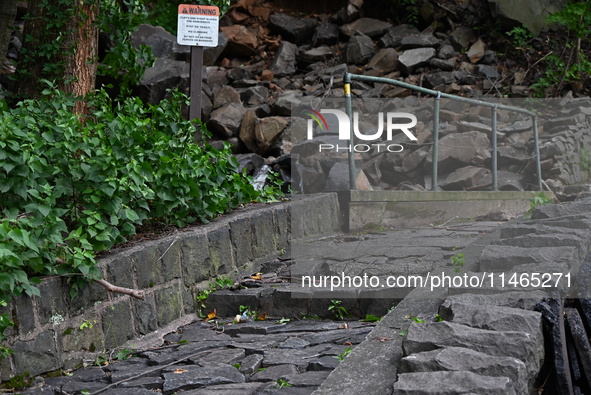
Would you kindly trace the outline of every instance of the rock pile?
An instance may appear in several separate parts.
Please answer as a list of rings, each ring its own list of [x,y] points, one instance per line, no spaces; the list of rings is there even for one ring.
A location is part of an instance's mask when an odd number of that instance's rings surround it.
[[[396,79],[435,90],[459,95],[491,99],[507,88],[517,97],[527,92],[516,75],[509,80],[498,67],[497,53],[470,27],[455,23],[446,31],[432,27],[422,30],[408,24],[394,24],[386,18],[376,18],[376,10],[361,1],[354,1],[330,14],[314,14],[304,17],[276,8],[272,2],[261,0],[239,0],[223,19],[218,47],[205,49],[203,76],[203,118],[213,135],[213,145],[227,140],[243,163],[256,173],[264,163],[281,174],[286,181],[294,181],[295,189],[310,192],[347,189],[346,153],[329,154],[302,142],[308,120],[292,113],[293,107],[302,106],[319,109],[326,104],[326,99],[343,97],[343,76],[345,72]],[[407,90],[389,85],[356,81],[352,85],[353,98],[387,100],[393,107],[423,114],[414,130],[419,140],[411,144],[394,135],[394,142],[405,146],[401,153],[358,153],[361,171],[357,177],[361,189],[405,189],[422,190],[431,188],[432,129],[432,102],[421,100]],[[442,106],[440,122],[439,187],[446,190],[485,190],[491,188],[491,109],[450,102]],[[561,197],[569,195],[563,186],[586,182],[589,177],[584,153],[589,152],[590,142],[580,136],[588,125],[587,110],[578,103],[569,105],[563,112],[564,122],[549,119],[548,124],[541,123],[543,175],[547,185]],[[499,186],[501,190],[535,190],[535,165],[531,120],[513,113],[499,112]],[[177,86],[187,90],[189,78],[188,48],[177,45],[174,36],[160,28],[143,25],[134,35],[134,44],[149,44],[158,58],[155,65],[146,72],[140,91],[147,102],[156,103],[166,96],[166,88]],[[469,2],[464,11],[472,22],[488,10],[476,6],[481,2]],[[447,17],[456,20],[460,10],[449,9]],[[365,104],[366,115],[382,107]],[[327,144],[327,136],[316,139]]]

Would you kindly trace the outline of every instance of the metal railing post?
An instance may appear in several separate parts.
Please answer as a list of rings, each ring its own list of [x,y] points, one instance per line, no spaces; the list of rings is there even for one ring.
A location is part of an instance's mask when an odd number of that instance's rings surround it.
[[[539,143],[538,124],[538,120],[536,115],[532,116],[533,126],[534,140],[536,160],[536,167],[538,186],[538,191],[543,191],[542,182],[542,176],[540,156]]]
[[[432,185],[431,189],[434,191],[437,190],[438,184],[438,155],[439,133],[440,107],[440,102],[441,94],[439,91],[435,98],[434,107],[433,134],[433,138],[432,169]]]
[[[354,136],[352,107],[351,88],[351,73],[346,73],[344,77],[344,91],[346,102],[346,111],[348,118],[349,116],[350,130],[349,149],[348,156],[349,172],[350,190],[356,190],[356,170],[354,154]]]
[[[497,107],[496,103],[492,109],[492,190],[497,192],[498,188],[498,181],[497,150],[498,152],[497,143]]]

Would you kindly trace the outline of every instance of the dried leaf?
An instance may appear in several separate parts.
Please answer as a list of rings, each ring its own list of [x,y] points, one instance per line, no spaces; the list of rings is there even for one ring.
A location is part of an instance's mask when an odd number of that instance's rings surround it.
[[[204,320],[207,321],[211,320],[217,317],[216,309],[215,309],[210,313],[208,314],[206,319]]]
[[[267,314],[265,313],[262,314],[256,319],[260,321],[265,321],[267,318]]]
[[[187,372],[188,370],[183,369],[179,368],[177,369],[172,373],[179,374],[181,374]]]

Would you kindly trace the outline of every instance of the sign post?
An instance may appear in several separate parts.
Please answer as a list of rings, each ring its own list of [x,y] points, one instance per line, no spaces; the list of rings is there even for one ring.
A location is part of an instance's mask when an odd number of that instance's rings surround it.
[[[177,40],[178,44],[191,46],[190,74],[190,98],[189,119],[201,118],[202,73],[203,63],[203,47],[214,47],[218,45],[219,13],[218,7],[214,6],[206,6],[181,4],[178,8],[178,19]],[[200,133],[197,138],[201,138]]]

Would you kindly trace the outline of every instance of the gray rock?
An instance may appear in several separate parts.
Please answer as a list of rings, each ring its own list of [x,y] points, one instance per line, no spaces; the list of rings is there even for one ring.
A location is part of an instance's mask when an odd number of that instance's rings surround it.
[[[396,51],[392,48],[382,48],[372,57],[370,61],[365,68],[370,69],[376,69],[381,70],[385,72],[390,72],[396,70],[398,63],[398,56]]]
[[[495,241],[493,244],[534,249],[545,247],[576,247],[580,253],[581,259],[589,251],[589,239],[583,239],[575,235],[567,234],[528,234],[522,236]]]
[[[507,0],[488,0],[489,4],[493,13],[493,17],[497,18],[507,26],[524,25],[535,35],[548,28],[548,16],[562,9],[565,3],[563,0],[524,0],[517,3]]]
[[[270,20],[270,24],[271,28],[279,32],[285,40],[292,42],[299,45],[309,42],[312,38],[318,25],[318,21],[310,18],[295,18],[285,14],[279,13],[271,15]]]
[[[314,45],[332,45],[338,43],[339,33],[339,28],[337,25],[330,23],[321,23],[318,27],[312,41]]]
[[[246,105],[250,107],[254,107],[263,105],[268,102],[269,93],[269,89],[263,86],[256,86],[243,89],[239,90],[240,96],[240,100]]]
[[[252,395],[261,394],[267,384],[254,382],[256,383],[247,383],[229,384],[213,385],[202,388],[179,392],[179,394],[188,395]]]
[[[478,65],[478,72],[485,77],[491,80],[496,80],[501,77],[500,76],[499,72],[493,67],[488,65],[487,65],[482,64]]]
[[[162,376],[164,379],[163,389],[164,393],[171,393],[193,389],[209,385],[236,383],[245,383],[245,376],[232,366],[221,364],[217,365],[200,366],[196,365],[176,365],[170,368],[164,368]]]
[[[223,32],[218,32],[218,45],[215,47],[205,47],[203,51],[203,64],[206,66],[210,66],[214,65],[227,46],[228,42],[227,38]]]
[[[399,25],[389,28],[385,34],[379,39],[378,43],[380,47],[398,47],[400,44],[403,38],[412,35],[417,35],[420,33],[418,29],[412,25],[402,24],[404,25]]]
[[[244,115],[246,113],[246,109],[241,104],[235,103],[230,103],[212,111],[208,125],[211,131],[212,131],[224,138],[232,137],[239,129]]]
[[[283,41],[280,46],[276,53],[272,63],[270,69],[277,77],[293,75],[297,71],[296,57],[298,49],[296,45],[287,41]]]
[[[300,49],[298,56],[300,60],[305,63],[309,63],[322,62],[331,59],[335,55],[330,47],[326,46],[319,47],[306,50],[304,49]]]
[[[273,107],[275,114],[280,115],[284,115],[288,116],[291,115],[292,110],[299,106],[303,105],[303,94],[301,91],[293,90],[288,90],[281,93],[277,99]]]
[[[484,309],[482,306],[478,306],[455,302],[451,300],[446,300],[440,308],[440,314],[443,319],[477,328],[500,331],[519,331],[528,333],[539,342],[543,342],[543,333],[542,328],[541,313],[517,308],[493,306],[488,306]]]
[[[573,308],[565,308],[565,313],[568,325],[568,328],[580,359],[581,370],[588,382],[591,381],[591,346],[588,335],[585,329],[585,327],[577,309]]]
[[[178,45],[176,37],[168,32],[163,28],[159,26],[154,26],[146,24],[141,24],[131,36],[131,42],[134,48],[138,49],[140,45],[145,45],[150,47],[155,58],[166,58],[175,59],[176,56],[189,54],[191,47]]]
[[[213,109],[216,109],[225,105],[233,103],[237,104],[241,104],[241,98],[239,93],[235,89],[228,85],[224,85],[221,89],[216,92],[214,96]]]
[[[263,356],[255,353],[248,356],[244,358],[241,362],[240,369],[239,367],[240,372],[247,376],[254,374],[262,366]]]
[[[438,57],[445,60],[449,59],[454,56],[456,52],[452,45],[447,44],[443,44],[440,48],[438,52]]]
[[[412,73],[415,69],[423,65],[425,65],[434,57],[436,53],[435,49],[431,48],[419,48],[417,49],[412,49],[404,51],[398,58],[400,66],[402,71],[408,74]]]
[[[251,378],[252,381],[262,381],[264,382],[269,381],[273,381],[291,374],[296,374],[298,371],[295,365],[291,364],[282,364],[280,365],[270,366],[265,368],[255,373]]]
[[[489,245],[484,248],[479,259],[479,266],[481,271],[500,271],[510,269],[521,264],[550,262],[563,263],[568,263],[576,261],[579,255],[576,247],[545,247],[531,248],[513,247],[498,245]]]
[[[449,174],[439,185],[443,190],[462,190],[473,186],[478,185],[483,176],[490,172],[488,169],[472,166],[467,166],[458,169]]]
[[[279,348],[288,349],[301,349],[306,347],[310,345],[310,344],[311,343],[304,339],[302,339],[298,337],[289,337],[287,340],[279,344]]]
[[[333,356],[325,356],[315,359],[311,359],[307,369],[310,371],[331,370],[335,369],[338,365],[340,361]]]
[[[393,26],[389,23],[384,21],[370,18],[360,18],[353,22],[348,24],[341,27],[341,32],[347,36],[353,36],[358,33],[369,37],[376,38],[386,33],[387,30]]]
[[[455,133],[447,135],[441,138],[439,142],[439,155],[438,159],[440,168],[443,172],[455,168],[458,162],[475,165],[482,165],[489,159],[491,155],[489,151],[490,143],[488,137],[483,133],[474,131],[465,133]],[[432,149],[426,157],[429,165],[432,161]]]
[[[520,174],[515,173],[507,171],[498,171],[497,176],[497,184],[498,190],[507,191],[524,191],[524,177]],[[481,179],[480,184],[483,185],[492,185],[492,174],[487,174]]]
[[[454,68],[454,64],[449,61],[437,58],[434,58],[429,61],[429,64],[431,67],[438,68],[445,71],[452,71]],[[454,80],[455,82],[455,77]]]
[[[484,53],[483,57],[481,58],[480,63],[486,65],[493,65],[498,63],[498,58],[495,51],[491,50],[485,50]]]
[[[412,323],[403,344],[404,354],[408,355],[424,351],[429,351],[447,346],[467,348],[494,356],[506,356],[516,358],[524,362],[527,367],[528,377],[534,378],[538,373],[544,356],[543,341],[535,340],[527,333],[514,331],[502,331],[502,332],[473,328],[463,325],[443,321],[432,323]]]
[[[398,380],[394,385],[393,389],[395,394],[400,395],[471,395],[475,394],[488,395],[497,395],[516,394],[511,385],[509,378],[505,377],[493,377],[483,376],[470,372],[445,372],[438,372],[404,373],[399,375]]]
[[[351,37],[346,47],[346,56],[347,62],[351,64],[362,65],[368,62],[375,52],[374,53],[373,42],[370,37],[360,34]]]
[[[528,387],[528,381],[525,364],[516,358],[492,356],[476,351],[468,349],[455,347],[447,347],[441,349],[413,354],[402,359],[399,368],[400,373],[424,372],[447,371],[469,371],[483,376],[498,377],[509,377],[516,394],[523,394],[527,393]]]
[[[25,342],[20,341],[15,343],[11,348],[14,352],[14,363],[17,371],[22,372],[28,371],[31,376],[33,376],[60,368],[60,361],[61,355],[57,348],[55,340],[55,335],[53,331],[45,331],[34,338],[33,340]]]
[[[443,72],[428,73],[426,80],[426,87],[433,88],[444,85],[445,86],[455,82],[454,76],[451,72],[447,71],[441,71]],[[431,59],[430,64],[433,64],[433,62],[438,60],[434,58],[435,59]],[[446,61],[441,61],[444,62]]]
[[[297,387],[309,387],[313,386],[315,387],[321,385],[326,379],[330,372],[326,371],[308,371],[303,373],[298,373],[286,375],[284,377],[292,386]]]
[[[474,33],[471,28],[463,26],[458,26],[452,33],[450,38],[451,42],[457,50],[467,49],[471,42],[476,42],[476,37]]]
[[[536,219],[551,218],[577,214],[584,212],[591,212],[591,199],[585,199],[567,204],[551,205],[550,204],[537,206],[534,210],[532,214],[532,219]]]
[[[424,48],[428,47],[435,48],[439,45],[439,40],[431,34],[426,34],[422,34],[410,35],[403,37],[400,43],[401,48],[404,49]]]
[[[507,292],[500,294],[489,295],[465,293],[457,295],[450,295],[445,302],[481,306],[486,309],[490,306],[503,306],[527,310],[533,310],[535,305],[543,299],[548,297],[547,293],[540,291],[535,291],[531,292]]]
[[[197,364],[208,363],[221,363],[229,365],[233,365],[242,361],[245,357],[245,350],[240,348],[220,348],[211,350],[208,354],[191,359],[188,360]]]
[[[142,97],[143,101],[152,104],[158,104],[165,96],[168,89],[181,85],[181,81],[188,85],[189,73],[189,64],[183,61],[179,61],[161,58],[155,60],[154,65],[146,70],[140,84],[140,97]]]

